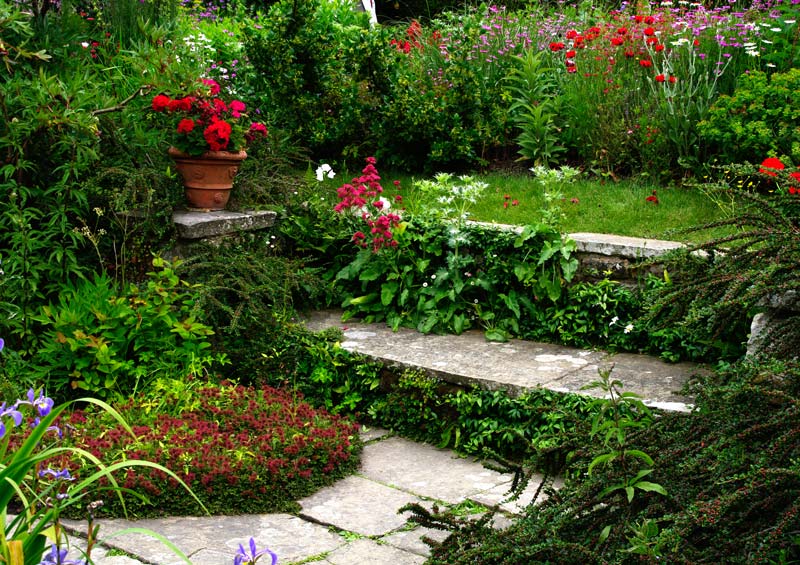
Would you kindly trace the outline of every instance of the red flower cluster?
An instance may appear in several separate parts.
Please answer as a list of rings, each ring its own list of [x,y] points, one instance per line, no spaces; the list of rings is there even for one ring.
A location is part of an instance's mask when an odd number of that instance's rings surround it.
[[[423,28],[417,20],[413,20],[406,30],[407,39],[400,40],[392,39],[389,44],[396,48],[403,53],[408,54],[414,49],[422,49],[422,44]],[[438,31],[434,31],[431,35],[428,42],[432,45],[439,45],[441,41],[441,36]]]
[[[639,66],[648,70],[655,65],[651,54],[664,52],[665,46],[659,41],[659,36],[665,26],[665,22],[654,16],[636,15],[624,22],[609,22],[602,27],[592,26],[583,33],[573,29],[566,32],[565,38],[568,42],[554,41],[549,44],[549,51],[554,52],[565,52],[565,67],[569,73],[575,73],[579,65],[576,61],[581,49],[591,48],[595,53],[595,58],[599,60],[607,59],[611,66],[619,59],[617,49],[621,49],[625,58],[636,60]],[[656,81],[675,83],[677,78],[657,75]]]
[[[213,513],[243,512],[262,513],[283,510],[290,497],[312,492],[322,484],[329,484],[354,468],[357,463],[350,437],[356,435],[358,426],[344,419],[313,408],[305,402],[286,393],[267,386],[257,389],[248,387],[224,385],[204,388],[198,391],[197,407],[178,416],[159,414],[147,425],[133,425],[136,441],[116,423],[106,429],[95,418],[78,411],[69,420],[75,446],[85,449],[107,465],[123,458],[147,460],[163,465],[187,483]],[[168,511],[190,513],[199,510],[189,495],[170,477],[163,472],[147,467],[134,467],[118,478],[120,485],[148,496],[152,505],[148,512]],[[129,415],[144,412],[132,402],[121,410]],[[114,496],[106,498],[106,507],[119,505]],[[76,475],[80,471],[73,463],[70,470]],[[236,507],[230,506],[231,500],[236,500]]]
[[[371,240],[371,248],[376,252],[385,247],[394,247],[398,245],[392,232],[401,222],[400,216],[394,213],[389,212],[390,203],[378,196],[384,191],[380,183],[380,177],[375,166],[376,162],[375,157],[366,157],[367,166],[362,170],[362,175],[336,189],[339,202],[333,209],[338,213],[349,211],[357,216],[367,225]],[[353,235],[352,240],[355,244],[365,248],[369,245],[367,235],[361,231],[356,231]]]
[[[202,79],[203,88],[185,96],[173,98],[163,94],[156,95],[151,102],[151,109],[158,114],[174,115],[179,119],[173,131],[173,145],[185,153],[192,155],[199,155],[207,151],[222,151],[237,152],[253,139],[267,135],[267,130],[263,123],[246,121],[246,105],[237,99],[227,103],[219,97],[220,87],[214,80]]]

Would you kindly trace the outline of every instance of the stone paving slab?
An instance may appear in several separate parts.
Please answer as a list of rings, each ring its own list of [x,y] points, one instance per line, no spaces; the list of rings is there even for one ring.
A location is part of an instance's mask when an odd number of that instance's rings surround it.
[[[490,490],[500,485],[511,483],[511,477],[483,467],[479,462],[459,457],[450,450],[437,448],[430,445],[417,443],[398,437],[393,437],[365,446],[360,474],[369,480],[391,486],[416,495],[452,504],[457,504],[476,494]]]
[[[378,543],[368,539],[359,539],[338,549],[326,556],[324,563],[328,563],[332,565],[374,565],[378,564],[395,565],[422,565],[426,559],[425,557],[404,551],[388,545]]]
[[[366,324],[353,319],[341,323],[341,311],[312,312],[304,322],[313,331],[340,327],[345,335],[341,347],[398,367],[420,368],[448,382],[464,385],[472,385],[491,390],[505,390],[514,396],[539,387],[561,392],[599,396],[601,392],[582,389],[598,377],[598,368],[614,366],[614,376],[623,382],[625,390],[637,393],[650,405],[667,410],[689,410],[693,399],[676,393],[690,377],[702,369],[693,363],[670,364],[652,356],[624,353],[611,356],[607,353],[525,340],[511,340],[501,343],[487,341],[481,331],[471,330],[457,336],[424,334],[408,328],[401,328],[395,332],[383,323]]]
[[[380,536],[404,526],[406,522],[406,517],[398,513],[398,509],[411,502],[419,502],[418,498],[412,494],[357,476],[350,476],[329,487],[324,488],[312,495],[299,501],[302,508],[299,516],[322,524],[334,526],[339,529],[367,536]]]
[[[267,547],[280,556],[281,563],[289,563],[332,551],[345,543],[341,537],[329,531],[326,527],[286,514],[192,517],[171,517],[162,519],[124,520],[101,520],[100,539],[105,544],[135,556],[143,562],[161,565],[186,564],[157,539],[141,534],[128,533],[113,537],[108,536],[131,527],[150,529],[167,538],[190,558],[192,565],[218,565],[231,563],[240,543],[247,546],[251,537],[255,539],[259,548]],[[85,522],[65,521],[65,525],[74,531],[85,532]]]

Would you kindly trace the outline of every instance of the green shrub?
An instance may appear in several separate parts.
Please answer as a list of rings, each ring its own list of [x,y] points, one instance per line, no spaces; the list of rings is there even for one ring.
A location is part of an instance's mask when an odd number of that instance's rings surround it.
[[[189,485],[210,512],[216,514],[232,514],[286,512],[295,510],[297,500],[347,475],[357,468],[359,461],[358,426],[350,421],[316,410],[299,398],[269,387],[251,388],[224,384],[219,386],[203,386],[182,396],[183,411],[175,415],[148,409],[149,402],[161,400],[155,395],[141,395],[120,408],[136,436],[134,440],[112,421],[95,413],[76,411],[67,418],[72,430],[70,441],[107,464],[130,459],[143,459],[162,464]],[[161,515],[197,515],[201,510],[195,499],[176,487],[175,480],[162,471],[148,468],[135,468],[118,478],[121,487],[132,489],[146,497],[146,502],[132,497],[126,501],[129,515],[139,517]],[[106,500],[102,511],[109,515],[119,515],[122,509],[116,500]],[[79,459],[71,458],[72,466],[80,463]]]
[[[758,160],[769,155],[789,156],[793,162],[800,162],[800,109],[794,101],[800,88],[800,69],[791,69],[786,72],[769,74],[759,71],[752,71],[740,77],[734,94],[721,96],[714,103],[707,118],[697,125],[702,138],[725,163],[734,163]]]
[[[58,303],[44,307],[43,312],[37,319],[44,329],[44,340],[33,360],[33,376],[44,382],[51,394],[61,397],[73,397],[76,390],[86,391],[95,396],[106,399],[126,398],[159,376],[180,377],[199,375],[218,357],[208,351],[211,328],[197,321],[194,311],[195,291],[177,277],[169,264],[159,258],[152,263],[158,270],[151,273],[146,285],[142,288],[132,285],[120,289],[107,275],[98,275],[91,281],[85,280],[63,287]]]

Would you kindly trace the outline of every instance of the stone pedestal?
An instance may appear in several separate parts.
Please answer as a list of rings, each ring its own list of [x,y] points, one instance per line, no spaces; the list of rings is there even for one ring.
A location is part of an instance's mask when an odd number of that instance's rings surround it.
[[[220,211],[174,211],[173,218],[178,236],[178,242],[173,252],[177,257],[191,255],[191,246],[197,244],[219,245],[223,242],[240,240],[246,237],[253,237],[261,230],[267,230],[275,225],[277,218],[277,212],[269,210],[245,211],[237,212],[222,210]]]

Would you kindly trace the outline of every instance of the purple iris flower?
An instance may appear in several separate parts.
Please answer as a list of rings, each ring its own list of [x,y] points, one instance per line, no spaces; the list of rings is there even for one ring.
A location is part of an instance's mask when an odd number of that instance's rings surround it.
[[[4,401],[0,406],[0,438],[4,437],[6,432],[6,427],[4,421],[5,417],[11,417],[14,423],[14,426],[18,426],[21,424],[23,417],[22,413],[17,410],[17,405],[16,404],[8,408]]]
[[[239,549],[234,558],[234,565],[253,565],[263,556],[268,554],[271,558],[271,565],[275,565],[277,562],[277,555],[268,549],[257,550],[256,544],[254,538],[250,538],[249,543],[249,554],[242,544],[239,545]]]
[[[61,549],[52,544],[50,552],[43,557],[39,565],[87,565],[87,561],[67,559],[68,549]]]

